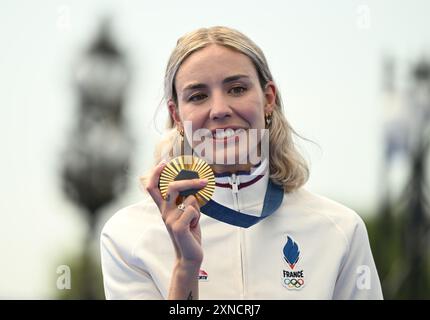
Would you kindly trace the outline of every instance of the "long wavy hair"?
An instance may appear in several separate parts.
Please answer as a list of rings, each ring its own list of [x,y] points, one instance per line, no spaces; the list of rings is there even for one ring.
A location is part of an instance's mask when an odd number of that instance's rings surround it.
[[[209,28],[201,28],[186,34],[179,39],[169,59],[165,73],[164,84],[164,102],[171,100],[178,106],[177,93],[175,87],[175,77],[181,65],[191,54],[212,44],[224,46],[237,51],[249,57],[257,70],[260,84],[263,91],[268,81],[274,81],[265,57],[261,49],[249,38],[237,30],[222,26],[216,26]],[[293,134],[298,135],[289,124],[283,112],[282,100],[279,92],[277,92],[271,123],[268,127],[269,131],[269,163],[270,177],[273,182],[283,186],[285,193],[292,192],[305,184],[309,177],[308,165],[296,148],[293,139]],[[181,137],[175,127],[173,119],[169,117],[167,125],[167,131],[164,137],[157,146],[155,152],[155,163],[159,163],[163,157],[165,150],[172,150],[178,147]],[[148,176],[143,176],[140,181],[145,184]]]

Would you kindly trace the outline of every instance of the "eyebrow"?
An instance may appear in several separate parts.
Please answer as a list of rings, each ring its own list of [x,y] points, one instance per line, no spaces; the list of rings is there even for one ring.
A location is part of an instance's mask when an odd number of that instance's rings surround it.
[[[201,83],[193,83],[188,85],[181,91],[185,92],[184,91],[199,89],[203,89],[209,87],[205,84]],[[222,81],[223,84],[225,84],[238,80],[242,78],[246,78],[249,79],[249,76],[240,74],[237,75],[229,76]]]

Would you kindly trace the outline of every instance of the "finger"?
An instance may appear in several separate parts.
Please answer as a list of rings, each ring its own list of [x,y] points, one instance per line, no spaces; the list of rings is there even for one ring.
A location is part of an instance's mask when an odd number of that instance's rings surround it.
[[[200,211],[200,206],[197,199],[194,195],[191,195],[186,197],[183,203],[187,206],[188,205],[189,205],[193,206],[196,210]]]
[[[191,229],[192,228],[195,228],[197,225],[201,215],[200,211],[191,206],[190,206],[189,210],[188,210],[185,212],[186,214],[182,216],[181,217],[180,221],[184,223],[185,225],[189,225]]]
[[[163,201],[163,199],[160,191],[158,187],[158,182],[162,171],[167,163],[164,159],[158,165],[153,168],[149,176],[148,182],[146,186],[147,191],[151,196],[159,208],[160,209],[161,209],[161,205]]]
[[[190,205],[188,205],[185,209],[183,213],[180,215],[173,228],[176,237],[183,235],[188,232],[188,231],[190,227],[194,227],[196,226],[200,216],[200,212]]]
[[[178,220],[183,213],[185,209],[179,209],[179,206],[176,206],[172,209],[166,209],[166,204],[163,204],[162,217],[165,222],[168,229]],[[182,204],[183,204],[186,209],[189,206],[193,207],[195,210],[200,211],[200,208],[197,200],[194,195],[191,195],[186,198],[185,199]]]
[[[184,180],[171,182],[168,187],[166,198],[166,206],[165,210],[171,210],[175,208],[176,206],[176,200],[179,195],[180,192],[183,191],[191,189],[200,189],[207,185],[207,179],[191,179],[189,180]]]
[[[198,209],[197,211],[193,205],[187,205],[183,211],[176,209],[180,214],[171,215],[169,219],[170,219],[171,223],[169,233],[173,241],[177,257],[181,258],[183,255],[183,250],[188,250],[190,243],[190,237],[194,236],[189,232],[193,232],[194,228],[198,227],[198,222],[201,214]]]

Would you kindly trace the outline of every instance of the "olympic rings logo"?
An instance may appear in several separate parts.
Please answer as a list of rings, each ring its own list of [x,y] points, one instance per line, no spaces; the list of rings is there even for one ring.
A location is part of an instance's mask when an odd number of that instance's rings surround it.
[[[304,279],[294,279],[284,278],[284,285],[291,289],[297,288],[297,289],[302,287],[304,284]]]

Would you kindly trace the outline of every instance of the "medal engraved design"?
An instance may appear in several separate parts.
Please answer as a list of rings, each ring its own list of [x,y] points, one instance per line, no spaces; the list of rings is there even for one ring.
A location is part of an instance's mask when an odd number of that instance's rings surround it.
[[[185,198],[190,195],[194,195],[196,198],[200,206],[202,206],[210,200],[213,194],[215,187],[215,178],[211,167],[203,160],[197,157],[189,155],[184,156],[180,156],[173,159],[164,167],[160,175],[159,184],[159,188],[163,199],[166,199],[168,187],[169,183],[173,181],[192,179],[207,179],[208,183],[201,189],[190,189],[179,192],[179,198],[175,200],[177,204],[182,203]]]

